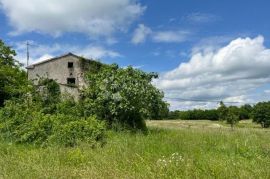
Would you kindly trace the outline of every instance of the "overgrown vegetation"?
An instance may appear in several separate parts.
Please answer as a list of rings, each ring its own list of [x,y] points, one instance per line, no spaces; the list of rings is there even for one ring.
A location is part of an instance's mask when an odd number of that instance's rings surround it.
[[[158,178],[242,178],[270,178],[269,162],[270,160],[270,133],[264,130],[252,129],[239,129],[237,128],[233,131],[227,130],[198,128],[190,129],[167,130],[150,128],[148,135],[144,135],[140,133],[113,132],[109,132],[108,137],[108,143],[102,148],[94,149],[89,149],[88,145],[83,145],[73,148],[56,147],[38,148],[27,145],[10,145],[4,142],[0,142],[0,178],[103,178]]]
[[[88,85],[82,92],[82,99],[76,102],[69,96],[60,93],[60,87],[54,80],[45,78],[40,78],[37,86],[28,81],[24,72],[14,58],[16,54],[15,51],[8,47],[1,41],[0,46],[1,53],[0,60],[2,74],[0,79],[1,99],[0,103],[3,107],[0,111],[0,134],[7,140],[18,143],[26,143],[40,145],[49,145],[54,144],[68,146],[73,146],[77,145],[81,142],[90,143],[94,146],[98,144],[103,144],[107,129],[126,129],[134,131],[140,130],[146,132],[147,130],[144,120],[150,118],[161,118],[168,110],[167,104],[163,100],[163,93],[154,87],[151,83],[152,79],[158,76],[154,73],[148,73],[129,67],[125,69],[118,68],[118,65],[103,65],[98,62],[92,62],[86,63],[85,59],[81,58],[80,61],[87,73],[86,77]]]
[[[38,90],[32,89],[31,93],[25,94],[22,98],[6,101],[5,106],[0,112],[0,132],[3,138],[9,141],[17,143],[25,143],[39,145],[54,145],[73,146],[77,145],[81,142],[88,143],[94,146],[101,144],[102,145],[105,141],[105,123],[99,120],[94,116],[81,116],[80,108],[71,97],[64,99],[60,98],[58,89],[60,88],[55,81],[46,79],[39,83],[44,85],[42,86],[42,90]]]
[[[26,74],[26,72],[21,69],[21,64],[19,64],[15,59],[14,61],[14,56],[16,56],[16,52],[10,48],[11,47],[5,45],[3,41],[0,38],[0,107],[4,106],[4,101],[13,98],[18,98],[28,90],[28,82]]]
[[[124,128],[146,130],[146,128],[144,120],[153,118],[160,119],[169,111],[167,105],[163,100],[163,93],[154,87],[151,83],[152,79],[157,77],[157,74],[153,73],[147,73],[140,70],[129,67],[124,69],[120,68],[116,65],[104,65],[97,73],[93,73],[90,71],[87,76],[88,88],[83,91],[83,103],[85,112],[89,115],[93,114],[97,115],[101,119],[105,119],[110,128]]]

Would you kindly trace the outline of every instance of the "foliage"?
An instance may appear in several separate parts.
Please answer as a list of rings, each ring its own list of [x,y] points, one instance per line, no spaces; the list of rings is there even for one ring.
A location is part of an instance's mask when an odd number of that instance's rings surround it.
[[[92,73],[96,73],[100,70],[103,65],[103,64],[95,60],[89,60],[82,57],[80,59],[80,68],[84,71],[91,71]]]
[[[132,129],[137,129],[146,130],[144,119],[151,118],[162,118],[163,111],[168,111],[167,104],[162,101],[163,93],[154,87],[151,83],[152,79],[157,77],[157,75],[153,73],[147,73],[140,70],[129,67],[124,69],[120,68],[116,65],[104,65],[97,73],[93,73],[90,71],[86,77],[89,87],[83,91],[83,97],[84,109],[87,114],[96,114],[98,117],[107,121],[110,127],[116,126],[125,127]]]
[[[254,106],[253,111],[253,121],[257,123],[262,124],[260,125],[264,128],[266,128],[270,127],[270,102],[262,102],[258,103]]]
[[[180,111],[178,110],[174,110],[176,111],[169,111],[167,116],[166,117],[166,118],[171,119],[180,119],[179,114]]]
[[[221,120],[225,121],[227,120],[226,117],[227,117],[230,110],[231,110],[231,112],[238,116],[239,120],[248,119],[250,120],[253,107],[252,106],[247,104],[240,107],[234,106],[228,106],[230,107],[225,106],[223,102],[221,102],[219,107],[216,109],[204,109],[206,110],[200,109],[196,109],[184,111],[180,111],[178,110],[174,111],[170,111],[167,117],[169,119],[173,119],[192,120]]]
[[[21,66],[14,58],[16,55],[15,51],[10,48],[11,47],[6,46],[2,40],[0,40],[0,107],[3,106],[5,100],[7,100],[13,98],[17,98],[21,96],[23,94],[27,93],[28,89],[28,85],[27,76],[25,71],[21,69]]]
[[[219,116],[219,120],[226,120],[226,116],[228,115],[228,109],[222,101],[221,100],[220,105],[217,110],[218,110]]]
[[[238,123],[240,119],[239,112],[238,108],[234,106],[230,106],[228,109],[228,112],[226,114],[225,119],[227,123],[231,125],[231,129],[232,128],[234,127],[236,123]]]
[[[60,120],[53,120],[58,122],[57,123],[57,124],[53,130],[53,133],[51,137],[50,135],[49,141],[50,141],[57,144],[62,144],[66,146],[72,146],[80,144],[82,142],[90,144],[95,146],[97,144],[96,141],[100,141],[102,145],[104,143],[105,135],[104,136],[105,130],[105,123],[103,122],[98,121],[96,117],[92,116],[93,117],[81,118],[77,118],[73,116],[59,115],[55,117],[60,117]]]
[[[38,82],[37,91],[42,99],[41,100],[42,109],[41,110],[43,113],[50,114],[55,112],[57,104],[60,102],[61,98],[60,88],[57,82],[51,79],[45,78],[40,78]]]
[[[18,67],[18,64],[16,60],[14,60],[14,56],[16,56],[16,54],[15,50],[11,49],[11,47],[7,46],[0,38],[0,62],[1,66],[5,66],[14,67]]]
[[[66,97],[61,98],[60,93],[59,86],[55,81],[47,79],[41,79],[39,83],[41,85],[36,90],[33,86],[31,93],[26,94],[20,98],[6,101],[4,108],[0,112],[0,132],[4,138],[16,143],[26,143],[40,145],[47,145],[54,144],[68,146],[73,146],[77,145],[81,142],[89,143],[93,146],[100,143],[104,143],[105,135],[105,123],[99,120],[94,116],[83,116],[82,108],[72,98]]]
[[[239,112],[240,120],[249,119],[253,118],[252,117],[252,113],[253,107],[251,105],[247,104],[244,105],[239,108]]]
[[[195,110],[181,111],[171,111],[168,117],[170,119],[174,119],[191,120],[218,120],[219,118],[218,111],[214,109],[207,110],[197,109],[193,109]]]

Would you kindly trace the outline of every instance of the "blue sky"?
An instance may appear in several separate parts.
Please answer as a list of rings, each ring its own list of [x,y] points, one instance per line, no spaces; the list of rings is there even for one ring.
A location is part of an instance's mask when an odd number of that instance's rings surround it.
[[[98,59],[105,63],[117,63],[123,67],[131,65],[142,70],[160,72],[160,79],[153,82],[156,86],[165,92],[166,99],[171,105],[171,109],[207,108],[216,107],[217,103],[212,101],[224,100],[228,102],[236,102],[240,105],[244,103],[252,103],[269,99],[270,90],[269,85],[270,79],[268,70],[270,66],[270,25],[269,21],[270,13],[270,2],[266,0],[250,1],[252,0],[222,1],[206,0],[202,1],[194,0],[173,0],[169,1],[137,0],[82,0],[78,1],[70,0],[18,0],[0,0],[1,4],[0,15],[0,38],[17,50],[18,54],[17,58],[22,62],[26,63],[25,44],[27,40],[34,46],[30,46],[31,63],[55,56],[61,55],[70,51],[86,57]],[[210,102],[195,102],[199,100]]]

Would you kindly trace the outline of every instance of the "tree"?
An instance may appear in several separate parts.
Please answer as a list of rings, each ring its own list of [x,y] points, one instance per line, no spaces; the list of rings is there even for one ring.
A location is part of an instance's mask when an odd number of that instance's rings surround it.
[[[250,119],[251,117],[252,110],[252,106],[248,104],[246,104],[244,105],[239,108],[240,118],[241,120],[246,119]]]
[[[230,106],[228,109],[227,114],[226,112],[225,118],[226,122],[231,125],[232,130],[233,129],[235,125],[239,122],[240,117],[239,115],[239,111],[238,107],[234,106]]]
[[[218,107],[219,119],[222,120],[226,120],[226,117],[228,113],[228,109],[223,102],[222,100],[220,103],[219,109]]]
[[[163,93],[154,87],[151,83],[153,78],[157,78],[157,74],[153,73],[147,73],[137,69],[130,67],[123,69],[114,64],[115,65],[105,65],[96,73],[89,72],[86,76],[87,82],[89,87],[83,91],[83,102],[86,115],[93,114],[97,115],[99,119],[105,119],[110,127],[119,126],[134,129],[146,129],[144,119],[155,118],[160,118],[163,112],[167,111],[167,104],[162,100],[163,96]]]
[[[11,49],[11,47],[7,46],[0,38],[0,62],[1,66],[17,67],[18,65],[18,63],[15,59],[14,61],[14,56],[16,56],[16,54],[15,50]]]
[[[20,96],[28,90],[28,84],[27,75],[25,71],[21,69],[21,64],[18,63],[14,58],[16,55],[15,51],[10,48],[10,47],[6,46],[2,40],[0,40],[0,107],[3,106],[5,100],[15,97],[19,97]]]
[[[257,123],[262,124],[260,125],[264,128],[266,128],[270,127],[270,102],[262,102],[258,103],[254,106],[253,111],[253,121]]]

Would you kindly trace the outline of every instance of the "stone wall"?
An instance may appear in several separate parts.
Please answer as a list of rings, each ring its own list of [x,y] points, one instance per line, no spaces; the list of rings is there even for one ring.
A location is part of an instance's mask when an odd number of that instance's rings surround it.
[[[68,55],[61,57],[46,61],[39,64],[35,64],[28,67],[28,79],[31,80],[37,85],[39,77],[47,78],[55,80],[60,86],[61,92],[64,93],[68,93],[72,95],[75,99],[79,99],[79,92],[78,88],[81,89],[86,85],[85,83],[82,66],[80,58],[73,55]],[[67,78],[75,78],[75,84],[70,86],[67,82]],[[69,62],[73,62],[73,68],[68,68],[68,64]]]
[[[33,65],[33,68],[28,68],[28,79],[30,80],[34,80],[34,83],[37,84],[37,79],[40,77],[48,78],[50,79],[54,79],[57,83],[62,84],[67,84],[67,78],[74,78],[76,79],[75,84],[77,86],[82,86],[85,84],[82,73],[84,73],[83,72],[80,65],[80,59],[74,56],[66,56],[59,59],[54,59],[37,65]],[[68,68],[68,62],[73,62],[73,68]]]
[[[68,94],[72,96],[73,98],[74,96],[75,101],[78,101],[80,97],[80,93],[78,88],[76,87],[69,86],[65,85],[60,85],[60,88],[61,94]]]

